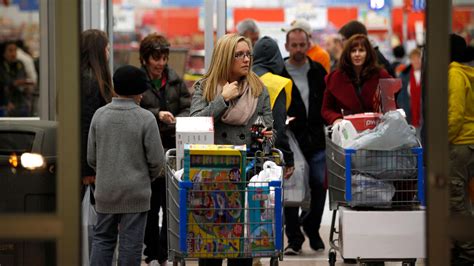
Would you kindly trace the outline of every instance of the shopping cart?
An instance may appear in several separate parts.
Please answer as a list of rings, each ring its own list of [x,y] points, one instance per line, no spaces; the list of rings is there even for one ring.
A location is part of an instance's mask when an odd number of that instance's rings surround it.
[[[275,181],[254,183],[248,181],[254,175],[259,173],[263,166],[265,161],[272,161],[280,165],[284,165],[282,153],[276,149],[272,149],[271,153],[266,155],[261,152],[256,152],[255,156],[246,158],[246,180],[239,182],[228,181],[202,182],[183,181],[175,178],[176,150],[172,149],[166,152],[167,170],[167,199],[168,240],[169,260],[173,261],[173,265],[185,265],[185,258],[247,258],[270,257],[270,265],[275,266],[283,259],[283,229],[282,222],[283,186],[282,181]],[[195,232],[217,232],[225,238],[207,238]],[[232,198],[245,199],[245,205],[233,204]],[[205,218],[212,218],[212,222]]]
[[[415,265],[416,258],[424,257],[424,213],[423,208],[425,204],[423,168],[423,149],[419,147],[389,151],[345,149],[333,143],[330,137],[326,135],[326,159],[329,190],[330,208],[333,212],[331,225],[330,238],[329,265],[335,265],[336,259],[336,252],[340,252],[345,262],[357,262],[366,263],[384,261],[402,261],[403,265]],[[339,209],[339,227],[336,229],[336,219]]]

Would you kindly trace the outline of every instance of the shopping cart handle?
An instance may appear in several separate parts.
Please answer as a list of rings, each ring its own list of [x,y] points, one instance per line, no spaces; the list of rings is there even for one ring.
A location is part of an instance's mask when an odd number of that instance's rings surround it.
[[[282,181],[270,181],[269,183],[269,187],[281,187],[282,185]]]
[[[180,181],[179,184],[179,188],[191,188],[193,187],[193,183],[190,181]]]

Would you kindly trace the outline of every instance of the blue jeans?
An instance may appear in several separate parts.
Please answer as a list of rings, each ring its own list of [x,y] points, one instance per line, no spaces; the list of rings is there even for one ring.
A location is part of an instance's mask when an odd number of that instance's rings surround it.
[[[118,265],[128,266],[141,265],[141,258],[147,212],[138,213],[116,214],[106,214],[97,212],[97,223],[94,227],[94,235],[92,247],[92,252],[90,260],[90,266],[108,266],[112,265],[113,254],[117,243],[117,234],[119,237],[119,244]]]
[[[311,194],[310,210],[304,216],[302,220],[303,229],[310,239],[317,239],[319,236],[319,229],[322,218],[326,196],[326,190],[324,186],[325,172],[326,170],[325,149],[319,150],[312,154],[308,159],[308,163],[310,167],[309,178],[309,182]],[[299,209],[298,207],[284,207],[285,223],[286,225],[285,230],[288,240],[288,245],[294,247],[301,248],[305,238],[300,228]]]

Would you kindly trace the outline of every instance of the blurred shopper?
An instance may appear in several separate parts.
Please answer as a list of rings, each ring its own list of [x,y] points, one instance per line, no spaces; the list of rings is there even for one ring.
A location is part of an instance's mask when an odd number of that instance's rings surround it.
[[[286,121],[288,109],[291,103],[292,83],[290,79],[281,76],[285,67],[283,59],[276,42],[271,37],[266,36],[257,41],[254,47],[254,61],[252,69],[260,78],[268,90],[270,96],[270,100],[274,122],[273,124],[276,132],[276,139],[275,146],[283,152],[285,164],[285,178],[289,178],[292,174],[294,170],[294,164],[293,155],[288,142],[288,138],[286,134]]]
[[[258,40],[259,38],[260,31],[255,20],[251,19],[245,19],[238,23],[236,27],[238,34],[245,37],[249,38],[251,41],[253,47]]]
[[[368,33],[366,28],[365,25],[358,21],[353,20],[344,25],[339,31],[343,38],[343,42],[344,42],[350,39],[353,35],[358,34],[362,34],[368,37]],[[379,65],[383,66],[388,73],[393,77],[395,77],[395,73],[390,63],[389,62],[379,50],[378,46],[373,46],[376,54],[376,61]]]
[[[422,115],[422,94],[421,79],[422,57],[422,53],[420,49],[416,48],[417,49],[412,50],[409,55],[410,63],[403,72],[400,73],[400,77],[402,81],[402,87],[401,91],[397,94],[397,104],[399,107],[404,109],[408,123],[412,125],[416,128],[418,137],[420,135],[420,131],[423,120]]]
[[[35,65],[35,61],[31,54],[29,50],[25,45],[24,41],[20,39],[16,41],[17,49],[17,59],[24,64],[27,78],[27,80],[31,82],[31,116],[38,116],[38,104],[39,98],[38,77],[37,70]]]
[[[25,67],[25,70],[27,75],[27,79],[29,80],[36,85],[38,80],[38,77],[34,62],[34,60],[32,56],[25,45],[23,40],[18,40],[16,41],[17,49],[17,59],[23,63]]]
[[[159,126],[160,134],[163,147],[167,150],[176,147],[175,129],[176,117],[189,116],[189,110],[191,97],[187,88],[182,79],[178,76],[176,72],[168,66],[169,49],[170,45],[168,41],[163,36],[153,33],[144,38],[140,44],[140,60],[143,70],[147,75],[149,83],[149,88],[143,94],[143,98],[140,105],[153,113]],[[145,235],[145,243],[146,247],[144,251],[145,258],[145,262],[151,265],[156,264],[165,264],[168,258],[167,235],[166,200],[166,190],[165,175],[152,182],[152,187],[151,208],[148,214]],[[159,213],[161,208],[162,216],[161,232],[159,226]]]
[[[109,66],[109,53],[110,48],[109,41],[105,32],[95,29],[89,29],[81,33],[81,61],[80,63],[81,77],[81,166],[82,185],[81,195],[84,195],[85,190],[85,186],[94,183],[96,172],[87,163],[87,143],[91,120],[96,110],[110,102],[114,94]]]
[[[316,43],[312,42],[312,30],[311,26],[307,20],[303,19],[296,19],[290,24],[290,28],[284,31],[288,32],[294,29],[300,29],[304,30],[309,37],[309,41],[310,43],[306,53],[310,59],[321,64],[328,73],[329,73],[331,66],[330,57],[329,53]]]
[[[391,78],[387,71],[379,66],[376,61],[376,52],[372,47],[366,35],[360,34],[356,34],[349,39],[346,43],[338,65],[338,69],[327,76],[326,81],[327,88],[325,92],[321,113],[327,124],[332,125],[342,120],[343,115],[368,112],[374,112],[375,108],[373,99],[380,78]]]
[[[319,233],[326,195],[326,190],[324,186],[325,166],[325,146],[324,125],[320,112],[325,86],[324,77],[327,73],[322,65],[312,60],[306,55],[310,45],[310,37],[306,28],[300,26],[297,22],[287,31],[285,47],[290,57],[285,59],[285,70],[283,75],[293,80],[292,99],[288,112],[288,116],[296,118],[289,125],[289,129],[293,131],[300,148],[310,167],[309,180],[311,195],[310,209],[302,219],[303,228],[309,239],[310,247],[314,250],[324,249],[325,247]],[[284,207],[286,229],[285,230],[288,239],[288,245],[285,249],[285,255],[297,255],[301,253],[301,248],[305,238],[300,228],[299,207]]]
[[[466,215],[472,215],[472,207],[469,197],[469,183],[473,182],[474,174],[474,68],[469,66],[464,63],[474,60],[472,53],[468,52],[465,41],[460,35],[450,34],[451,50],[451,61],[448,72],[448,90],[449,94],[448,107],[448,136],[450,144],[450,168],[449,166],[451,196],[450,197],[450,209],[453,214]],[[474,241],[454,241],[453,244],[451,258],[452,258],[451,265],[474,265]]]
[[[212,116],[214,120],[214,140],[216,144],[225,144],[240,145],[245,144],[249,147],[252,143],[251,128],[259,115],[263,118],[265,127],[269,128],[273,127],[273,120],[268,92],[259,78],[252,70],[252,46],[250,40],[237,34],[226,34],[219,39],[213,51],[211,63],[207,72],[202,79],[195,83],[191,107],[191,116]],[[227,265],[234,266],[245,266],[252,265],[252,259],[229,259]],[[199,266],[222,265],[222,259],[199,259]]]
[[[17,59],[17,47],[15,41],[6,41],[0,45],[0,116],[23,117],[31,116],[31,108],[32,92],[34,83],[27,78],[26,70],[24,64]]]
[[[399,45],[394,47],[392,51],[393,52],[394,60],[391,64],[391,68],[394,70],[396,77],[399,77],[401,73],[401,72],[405,70],[407,66],[405,64],[405,57],[406,53],[405,52],[405,48],[401,44]]]
[[[119,237],[118,265],[140,266],[141,262],[143,243],[147,212],[150,208],[151,188],[151,181],[163,175],[165,163],[164,154],[155,118],[152,113],[140,107],[139,103],[143,92],[148,89],[146,75],[138,68],[126,65],[117,69],[113,77],[116,92],[119,96],[113,98],[111,103],[97,110],[92,119],[88,143],[87,159],[90,166],[97,171],[96,186],[94,195],[96,200],[97,221],[94,227],[94,237],[90,265],[95,266],[111,265],[114,251]]]
[[[334,71],[337,67],[340,58],[343,50],[343,44],[341,36],[338,34],[333,34],[328,36],[325,43],[326,47],[327,50],[330,55],[331,61],[331,65],[330,72]]]

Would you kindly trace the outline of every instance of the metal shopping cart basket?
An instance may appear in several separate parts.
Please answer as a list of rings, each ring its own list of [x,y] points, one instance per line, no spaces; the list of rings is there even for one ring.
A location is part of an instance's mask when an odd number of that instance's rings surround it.
[[[265,161],[271,161],[283,166],[283,154],[275,148],[268,156],[258,151],[254,157],[246,157],[246,172],[247,180],[238,183],[229,181],[201,182],[183,181],[175,178],[176,150],[172,149],[166,153],[167,169],[167,202],[168,240],[169,260],[173,261],[173,265],[185,265],[185,258],[245,258],[270,257],[270,265],[278,265],[279,260],[283,260],[283,229],[282,222],[283,186],[282,181],[274,181],[259,183],[247,182],[252,176],[259,173],[263,166]],[[209,237],[209,233],[217,233],[223,237],[215,238]],[[232,199],[245,199],[243,206]]]
[[[333,143],[329,136],[326,136],[326,157],[329,192],[330,208],[333,212],[331,225],[330,238],[329,265],[335,265],[336,259],[336,251],[340,252],[346,262],[356,262],[369,263],[375,261],[402,261],[404,265],[414,265],[418,254],[413,248],[401,247],[397,243],[395,248],[387,251],[388,258],[383,257],[385,243],[373,243],[374,245],[368,245],[356,240],[378,240],[376,237],[372,239],[370,235],[384,234],[395,229],[383,227],[390,225],[390,220],[403,224],[407,217],[415,217],[412,221],[408,221],[399,234],[402,235],[410,233],[417,238],[411,244],[417,243],[418,240],[423,241],[423,224],[424,214],[422,209],[425,204],[423,164],[423,148],[419,147],[389,151],[345,149]],[[357,255],[343,249],[350,249],[352,242],[364,255]],[[339,209],[339,225],[336,229],[336,217]],[[344,226],[350,227],[354,226],[359,228],[344,228]],[[380,219],[379,223],[373,219]],[[408,236],[406,241],[410,241]]]

